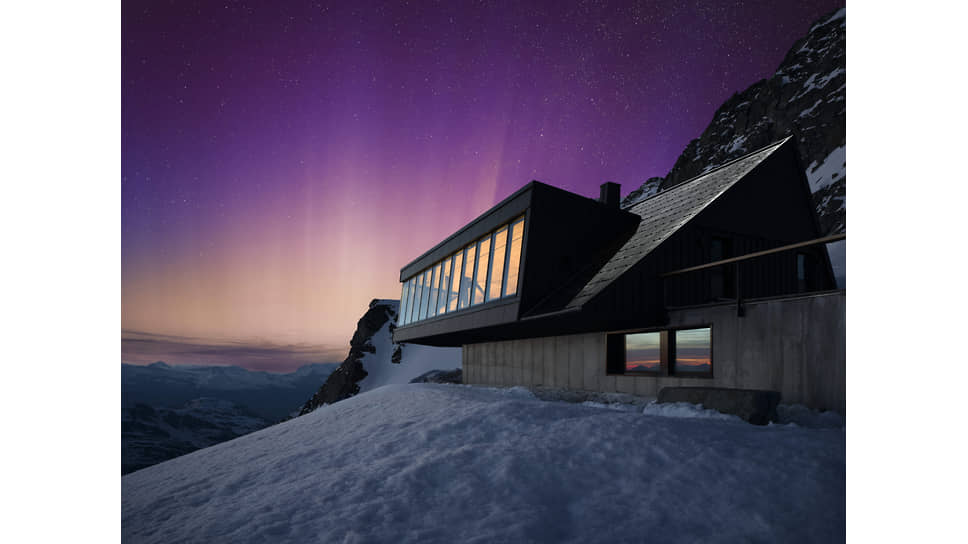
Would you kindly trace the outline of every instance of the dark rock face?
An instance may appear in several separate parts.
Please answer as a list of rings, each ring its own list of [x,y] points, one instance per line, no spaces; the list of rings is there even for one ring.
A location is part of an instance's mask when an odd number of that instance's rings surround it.
[[[693,404],[702,404],[704,408],[716,410],[723,413],[736,415],[750,423],[758,425],[764,425],[777,419],[776,409],[781,399],[781,395],[778,391],[760,390],[751,390],[709,387],[665,387],[659,391],[657,402],[664,403],[685,402]]]
[[[433,370],[425,373],[411,380],[410,383],[441,383],[462,384],[462,369],[458,368],[450,371],[440,370]]]
[[[376,349],[369,342],[373,335],[389,321],[396,322],[396,307],[386,304],[376,299],[370,303],[368,310],[358,322],[357,328],[351,340],[349,354],[342,364],[330,375],[318,391],[301,408],[299,415],[304,415],[325,404],[330,404],[357,394],[360,390],[358,382],[367,376],[366,372],[361,361],[365,353],[375,353]]]
[[[758,82],[727,100],[715,113],[712,120],[700,137],[690,142],[665,178],[651,178],[624,199],[622,205],[627,207],[661,190],[669,188],[787,136],[794,135],[802,165],[811,184],[814,201],[823,233],[843,232],[845,228],[845,162],[837,150],[845,147],[846,103],[845,45],[846,23],[845,13],[839,10],[818,19],[807,35],[794,44],[772,77]]]

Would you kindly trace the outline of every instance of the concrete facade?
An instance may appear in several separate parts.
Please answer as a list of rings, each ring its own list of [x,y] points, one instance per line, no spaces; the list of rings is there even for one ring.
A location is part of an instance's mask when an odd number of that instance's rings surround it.
[[[488,385],[535,385],[592,391],[627,393],[654,397],[665,386],[704,386],[776,390],[782,392],[782,403],[800,403],[815,409],[834,410],[845,415],[846,379],[845,291],[747,302],[744,317],[738,317],[735,304],[721,304],[669,311],[669,326],[712,326],[713,378],[693,378],[611,375],[606,373],[606,331],[592,333],[469,344],[463,346],[463,378],[465,383]]]

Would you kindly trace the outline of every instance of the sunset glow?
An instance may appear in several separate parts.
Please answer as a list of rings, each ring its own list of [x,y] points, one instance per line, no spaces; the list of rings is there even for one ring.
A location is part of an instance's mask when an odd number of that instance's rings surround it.
[[[679,330],[675,331],[675,359],[674,370],[678,373],[705,373],[711,371],[712,341],[711,328],[699,328],[695,329]]]
[[[650,332],[646,333],[625,334],[626,358],[625,372],[647,371],[652,372],[659,371],[661,364],[661,332]]]

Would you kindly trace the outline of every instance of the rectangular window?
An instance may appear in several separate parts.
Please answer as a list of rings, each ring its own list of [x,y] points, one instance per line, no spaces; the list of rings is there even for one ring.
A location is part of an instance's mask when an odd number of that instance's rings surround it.
[[[421,304],[420,319],[422,320],[426,318],[429,310],[429,297],[431,290],[431,275],[432,271],[429,269],[424,272],[424,288],[421,300]]]
[[[417,314],[415,320],[423,320],[426,316],[426,297],[428,289],[428,284],[427,271],[421,273],[419,277],[418,297],[417,302]]]
[[[459,310],[503,297],[516,295],[519,289],[525,218],[521,215],[512,224],[503,226],[409,279],[402,288],[399,323],[406,324]]]
[[[452,259],[449,257],[443,261],[440,286],[440,292],[437,304],[437,315],[447,312],[447,303],[449,295],[451,272],[451,267]]]
[[[711,375],[712,369],[711,328],[704,328],[675,330],[675,360],[673,368],[673,373],[680,376],[703,375]]]
[[[441,270],[440,262],[432,268],[430,294],[427,316],[432,317],[436,315],[437,307],[437,299],[439,292],[440,268]]]
[[[483,303],[487,286],[487,277],[491,242],[490,235],[480,240],[477,251],[478,257],[478,261],[473,291],[471,294],[471,305]]]
[[[699,327],[687,329],[678,329],[608,334],[606,338],[606,373],[611,374],[630,375],[675,376],[686,378],[712,378],[712,344],[711,327]]]
[[[398,325],[402,326],[406,324],[405,318],[409,294],[410,284],[409,280],[402,283],[402,290],[401,294],[399,311],[398,320]]]
[[[625,360],[624,373],[660,373],[662,366],[662,340],[663,332],[645,332],[645,333],[625,334]]]
[[[461,277],[459,301],[459,309],[465,308],[469,305],[470,291],[472,286],[473,276],[475,268],[476,247],[473,243],[465,249],[465,260],[463,268],[464,272]]]
[[[494,234],[494,246],[491,271],[487,296],[487,300],[497,299],[501,297],[501,291],[504,274],[504,268],[506,257],[506,246],[508,229],[505,225]]]
[[[511,240],[508,253],[507,276],[507,280],[505,283],[505,291],[504,296],[511,296],[517,293],[521,251],[522,247],[524,226],[524,218],[522,217],[511,226]]]
[[[415,291],[416,289],[416,278],[414,277],[409,280],[410,286],[408,296],[407,311],[405,316],[405,320],[409,325],[413,320],[413,310],[414,302],[416,295]]]
[[[451,281],[451,286],[449,294],[448,311],[454,311],[458,309],[458,303],[461,279],[462,275],[463,255],[463,251],[459,251],[454,256],[454,269]]]

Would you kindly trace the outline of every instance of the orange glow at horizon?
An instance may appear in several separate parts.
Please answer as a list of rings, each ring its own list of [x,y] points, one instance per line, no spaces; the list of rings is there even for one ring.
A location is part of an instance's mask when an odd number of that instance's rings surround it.
[[[377,188],[375,183],[332,184],[325,181],[307,182],[308,187],[327,186],[326,191],[309,189],[297,195],[276,195],[218,221],[215,229],[189,231],[168,248],[126,248],[122,276],[122,329],[201,338],[346,345],[372,298],[398,299],[400,295],[399,269],[506,196],[497,194],[497,182],[493,172],[484,172],[472,195],[459,195],[443,181],[448,176],[428,170],[431,182]]]

